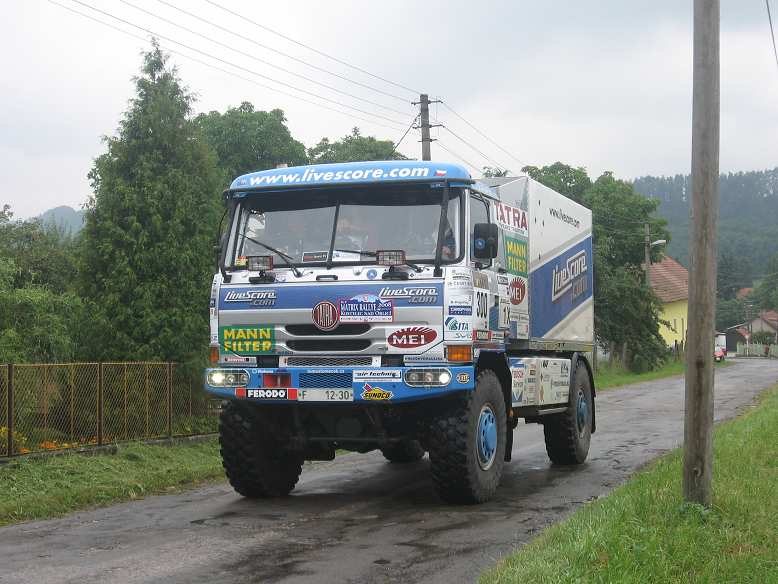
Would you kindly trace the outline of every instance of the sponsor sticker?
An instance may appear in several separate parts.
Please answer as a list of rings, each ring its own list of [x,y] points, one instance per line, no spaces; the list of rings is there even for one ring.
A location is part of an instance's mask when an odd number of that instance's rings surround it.
[[[505,254],[506,270],[511,274],[518,276],[527,277],[528,248],[526,240],[517,239],[509,236],[505,236]]]
[[[556,303],[566,292],[570,291],[573,300],[585,292],[587,282],[585,276],[588,270],[586,251],[582,250],[566,260],[565,266],[555,265],[552,272],[552,301]]]
[[[457,305],[450,305],[448,309],[448,314],[455,316],[468,316],[472,315],[472,305],[465,306]]]
[[[465,372],[457,374],[456,378],[457,382],[461,384],[465,384],[470,382],[470,375],[471,374]]]
[[[272,353],[275,346],[274,337],[275,329],[272,325],[270,326],[247,327],[241,326],[224,326],[219,328],[219,342],[222,348],[223,352],[228,352],[240,355],[251,355]]]
[[[500,202],[495,202],[495,210],[496,220],[500,228],[504,230],[516,233],[526,234],[528,227],[528,223],[527,212],[519,208]]]
[[[489,289],[489,283],[487,274],[480,272],[478,272],[473,275],[473,284],[475,288]]]
[[[228,303],[237,302],[248,303],[253,306],[274,306],[277,299],[277,294],[275,290],[250,290],[248,291],[231,291],[227,292],[224,298],[224,302]]]
[[[509,286],[509,297],[511,305],[520,305],[525,300],[527,287],[526,279],[521,277],[516,277],[511,282]]]
[[[250,399],[277,399],[284,400],[288,399],[293,400],[297,399],[297,389],[246,389],[246,397]]]
[[[366,370],[353,370],[353,382],[362,381],[400,381],[402,377],[401,370],[391,369],[370,369]]]
[[[392,391],[383,390],[382,388],[365,383],[363,386],[363,390],[360,397],[364,400],[375,401],[385,401],[391,399],[393,395]]]
[[[387,342],[390,346],[403,349],[414,348],[429,344],[434,341],[437,337],[436,331],[428,327],[407,327],[393,332],[388,335]]]
[[[243,356],[231,355],[221,355],[220,361],[227,363],[250,363],[252,358]]]
[[[489,330],[474,330],[473,333],[473,339],[479,341],[492,341],[492,332]]]
[[[383,287],[379,293],[379,298],[400,299],[406,300],[410,304],[436,304],[438,300],[438,290],[434,287],[409,286],[403,287]]]
[[[393,305],[391,300],[383,300],[378,296],[371,294],[360,294],[348,299],[343,299],[339,301],[339,308],[340,322],[344,323],[381,322],[393,322]]]
[[[328,251],[308,251],[302,253],[302,262],[323,262],[327,260]]]
[[[470,323],[466,321],[461,321],[453,317],[447,317],[445,320],[445,326],[448,331],[470,332]]]

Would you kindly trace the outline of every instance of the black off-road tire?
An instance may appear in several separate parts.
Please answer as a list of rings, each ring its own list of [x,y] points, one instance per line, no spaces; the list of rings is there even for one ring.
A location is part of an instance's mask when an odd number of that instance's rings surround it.
[[[220,416],[219,431],[220,450],[224,469],[228,479],[235,491],[245,497],[252,498],[278,497],[287,495],[294,489],[302,470],[302,459],[299,453],[292,452],[285,448],[259,424],[258,416],[252,406],[235,401],[229,401],[224,407]]]
[[[591,439],[592,419],[594,408],[590,379],[585,364],[579,360],[575,365],[574,379],[571,387],[568,406],[565,412],[548,416],[543,419],[546,450],[549,458],[553,463],[563,465],[576,465],[581,464],[587,459]],[[585,417],[585,422],[580,429],[577,421],[579,396],[586,400],[587,410]]]
[[[419,441],[413,440],[404,440],[399,442],[393,443],[381,448],[382,455],[390,462],[395,463],[410,463],[419,461],[423,458],[425,451]]]
[[[485,502],[493,496],[499,484],[503,470],[507,431],[506,426],[506,408],[501,385],[495,373],[489,370],[485,370],[478,374],[475,391],[469,392],[433,423],[430,431],[429,448],[433,485],[440,498],[449,503],[472,504]],[[492,463],[487,469],[482,468],[476,451],[478,426],[482,408],[487,405],[492,409],[496,424],[496,449]]]

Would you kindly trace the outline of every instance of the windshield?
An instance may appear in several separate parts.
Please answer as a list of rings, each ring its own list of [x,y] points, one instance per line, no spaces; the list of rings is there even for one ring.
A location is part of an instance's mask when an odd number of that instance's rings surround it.
[[[375,250],[404,250],[408,261],[414,263],[434,262],[440,216],[441,190],[413,186],[400,188],[328,189],[304,192],[296,191],[263,194],[247,198],[239,205],[231,239],[231,262],[234,267],[245,267],[247,255],[273,255],[274,265],[282,266],[285,260],[263,246],[268,246],[287,255],[290,262],[297,265],[326,262],[335,230],[332,263],[371,263]],[[447,223],[442,243],[442,259],[449,262],[460,257],[461,241],[462,189],[451,188],[447,213]]]

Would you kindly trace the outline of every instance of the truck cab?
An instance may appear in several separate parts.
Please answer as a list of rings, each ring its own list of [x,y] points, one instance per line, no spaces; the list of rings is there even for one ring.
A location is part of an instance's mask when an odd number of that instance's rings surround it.
[[[587,356],[592,341],[591,216],[584,208],[525,177],[480,185],[460,165],[413,161],[385,161],[282,168],[239,176],[224,193],[229,218],[210,295],[211,365],[205,372],[206,391],[225,400],[220,428],[224,466],[231,483],[243,496],[258,497],[286,495],[295,486],[304,460],[333,459],[337,448],[362,452],[379,449],[391,463],[414,462],[429,453],[436,491],[448,502],[481,502],[492,496],[511,451],[513,429],[520,418],[543,424],[550,458],[556,462],[578,464],[586,458],[590,436],[595,429],[594,388]],[[538,246],[531,247],[533,229],[538,235]]]

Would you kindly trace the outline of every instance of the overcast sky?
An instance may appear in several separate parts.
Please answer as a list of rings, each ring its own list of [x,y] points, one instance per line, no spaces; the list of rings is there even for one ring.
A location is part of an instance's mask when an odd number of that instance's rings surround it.
[[[510,157],[440,105],[432,108],[433,115],[471,145],[466,145],[446,130],[435,130],[442,144],[476,167],[497,163],[518,172],[521,162],[539,165],[560,161],[587,168],[593,177],[608,169],[621,178],[689,172],[692,62],[692,0],[634,2],[597,0],[473,2],[447,1],[403,2],[214,0],[218,4],[306,44],[411,89],[440,97],[509,153]],[[87,176],[94,158],[105,150],[100,136],[113,134],[133,92],[132,78],[140,69],[140,53],[150,42],[130,37],[43,0],[6,0],[0,32],[0,53],[4,56],[0,81],[0,203],[10,203],[17,217],[25,218],[61,204],[79,208],[90,192]],[[413,93],[365,75],[287,41],[201,0],[165,0],[219,25],[302,60],[402,98],[391,98],[307,67],[185,15],[156,0],[127,1],[247,53],[400,112],[396,113],[320,87],[192,35],[117,0],[82,0],[105,11],[249,70],[395,121],[388,121],[352,111],[350,115],[333,112],[251,83],[273,84],[246,71],[221,72],[178,55],[171,56],[185,84],[199,96],[194,111],[220,110],[249,100],[258,109],[284,109],[293,136],[312,147],[323,135],[337,140],[357,124],[365,134],[396,141],[414,115]],[[721,171],[769,169],[778,165],[778,74],[763,0],[721,0]],[[56,0],[148,39],[148,34],[94,12],[72,0]],[[410,133],[400,149],[407,156],[419,157],[418,137]],[[162,39],[161,45],[230,68]],[[458,160],[433,143],[433,160]],[[772,0],[774,16],[778,15],[778,2]],[[377,123],[353,119],[354,114]]]

